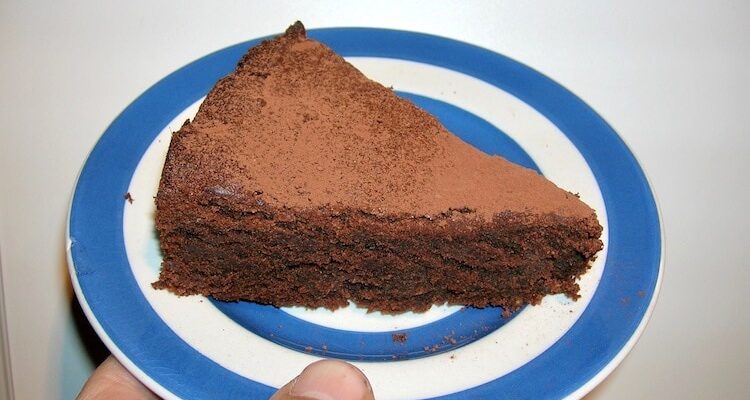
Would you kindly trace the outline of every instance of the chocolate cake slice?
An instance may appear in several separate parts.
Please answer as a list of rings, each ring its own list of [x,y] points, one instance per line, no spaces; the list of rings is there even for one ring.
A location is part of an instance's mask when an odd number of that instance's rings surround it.
[[[535,172],[473,148],[446,130],[434,117],[365,76],[323,44],[307,38],[303,25],[297,22],[282,35],[249,50],[232,73],[220,80],[207,96],[194,119],[173,134],[156,199],[156,225],[164,258],[160,278],[154,285],[181,295],[200,294],[223,300],[245,300],[274,305],[338,308],[351,300],[360,306],[389,313],[426,310],[433,304],[518,307],[526,303],[537,303],[547,294],[564,293],[575,299],[578,291],[577,280],[603,245],[599,238],[602,229],[594,212],[574,195],[559,188]]]

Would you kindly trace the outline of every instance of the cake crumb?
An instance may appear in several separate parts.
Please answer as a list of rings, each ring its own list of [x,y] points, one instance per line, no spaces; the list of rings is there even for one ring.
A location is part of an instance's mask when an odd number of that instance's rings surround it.
[[[126,192],[124,196],[124,199],[128,201],[130,205],[131,204],[132,204],[134,200],[130,192]]]
[[[439,349],[439,345],[437,344],[436,344],[432,346],[424,346],[423,348],[424,352],[430,353],[434,353]]]
[[[408,334],[403,332],[399,333],[396,333],[392,334],[392,341],[397,343],[401,343],[402,344],[406,342],[408,338]]]
[[[306,346],[304,349],[305,352],[310,353],[314,350],[313,349],[311,346]]]

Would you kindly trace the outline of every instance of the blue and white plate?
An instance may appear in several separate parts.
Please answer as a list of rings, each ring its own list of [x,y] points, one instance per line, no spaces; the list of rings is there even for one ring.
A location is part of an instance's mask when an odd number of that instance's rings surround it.
[[[354,362],[369,377],[378,398],[579,398],[592,389],[622,360],[644,328],[655,302],[661,276],[662,248],[659,215],[650,187],[636,160],[617,134],[583,101],[542,74],[501,55],[457,41],[416,33],[375,29],[327,29],[310,31],[309,36],[324,42],[368,75],[436,115],[451,131],[482,150],[534,168],[561,187],[577,194],[596,210],[604,229],[604,248],[590,271],[580,279],[581,298],[574,302],[563,296],[547,296],[540,305],[527,307],[506,319],[499,310],[436,306],[426,313],[391,316],[365,312],[354,305],[337,311],[276,308],[248,303],[223,303],[199,296],[179,297],[150,287],[158,275],[161,258],[154,230],[154,199],[171,133],[194,114],[203,97],[219,78],[230,72],[242,54],[260,40],[254,40],[215,52],[186,66],[161,80],[125,109],[106,130],[83,167],[73,196],[69,219],[69,260],[76,293],[91,323],[108,347],[130,370],[158,394],[169,399],[225,399],[266,397],[319,357],[336,357]]]

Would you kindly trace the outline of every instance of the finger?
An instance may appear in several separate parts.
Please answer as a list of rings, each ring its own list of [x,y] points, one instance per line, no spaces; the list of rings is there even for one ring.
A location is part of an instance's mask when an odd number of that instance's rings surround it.
[[[296,399],[323,400],[374,400],[373,392],[368,380],[360,370],[348,363],[336,360],[322,360],[314,363],[305,368],[300,375],[277,391],[269,400],[292,400]]]
[[[77,400],[159,400],[157,396],[144,386],[132,375],[113,357],[109,356],[95,371],[86,383],[77,398]]]

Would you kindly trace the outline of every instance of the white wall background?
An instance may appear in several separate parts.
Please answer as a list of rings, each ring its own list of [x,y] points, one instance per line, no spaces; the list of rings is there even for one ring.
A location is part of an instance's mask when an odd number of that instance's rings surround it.
[[[613,374],[590,395],[590,399],[671,398],[750,399],[747,361],[750,357],[750,321],[744,289],[750,282],[750,264],[746,233],[750,220],[744,206],[750,202],[747,153],[750,148],[750,114],[747,110],[750,87],[750,3],[742,1],[667,1],[425,2],[360,2],[356,6],[344,1],[301,2],[293,1],[269,2],[132,1],[119,4],[90,1],[49,2],[5,0],[0,3],[0,252],[13,390],[17,399],[72,399],[91,370],[91,360],[103,357],[84,321],[73,319],[71,294],[64,257],[64,230],[68,202],[77,174],[90,149],[113,118],[150,85],[181,66],[219,48],[280,31],[299,18],[310,28],[337,26],[373,26],[426,32],[469,42],[502,53],[541,71],[576,93],[602,115],[629,144],[650,177],[660,203],[666,229],[667,268],[662,294],[650,325],[633,352]]]

